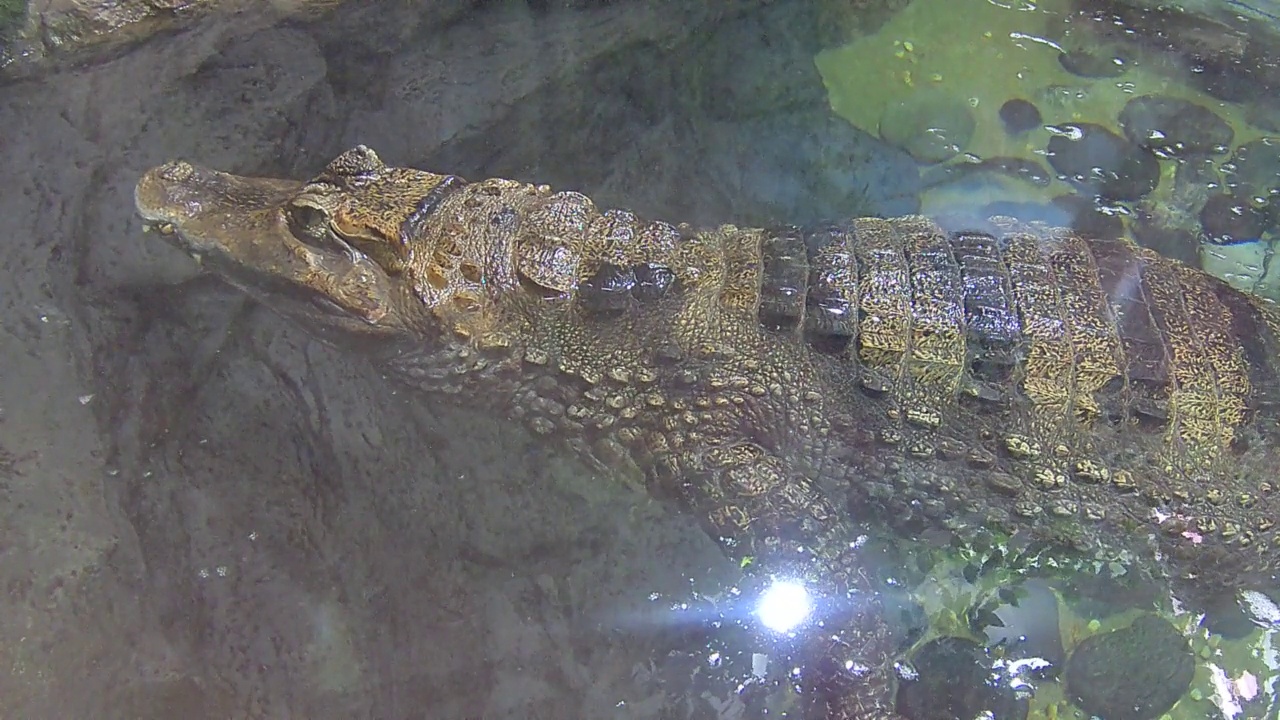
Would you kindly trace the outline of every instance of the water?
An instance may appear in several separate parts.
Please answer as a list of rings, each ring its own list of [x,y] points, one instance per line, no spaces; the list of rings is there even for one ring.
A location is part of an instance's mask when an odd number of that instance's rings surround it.
[[[1086,79],[1064,71],[1046,24],[1064,10],[1056,5],[914,2],[895,13],[880,7],[855,16],[845,3],[746,9],[739,17],[672,3],[654,9],[614,6],[370,4],[305,24],[249,13],[143,44],[110,63],[0,90],[1,156],[11,175],[0,203],[11,229],[0,293],[0,492],[4,495],[0,715],[18,717],[728,718],[797,715],[786,638],[760,629],[753,589],[693,523],[646,499],[637,477],[617,478],[576,461],[498,419],[420,399],[381,379],[361,360],[319,345],[233,291],[199,276],[186,257],[139,230],[130,193],[144,168],[177,156],[236,171],[306,178],[346,146],[366,142],[391,162],[480,177],[494,174],[584,190],[599,202],[679,221],[775,223],[997,203],[1040,204],[1076,188],[1056,178],[1046,185],[978,173],[922,191],[917,161],[877,140],[882,113],[912,87],[938,90],[938,107],[966,107],[976,119],[963,153],[1047,162],[1048,124],[1113,123],[1131,97],[1154,92],[1205,106],[1233,128],[1232,148],[1266,134],[1245,115],[1253,103],[1221,101],[1196,88],[1167,57],[1132,50],[1124,76]],[[1191,673],[1171,718],[1264,717],[1276,706],[1275,632],[1223,607],[1207,622],[1157,589],[1125,583],[1123,562],[1065,572],[1023,547],[954,548],[936,537],[903,543],[868,535],[869,570],[903,593],[904,677],[929,689],[924,718],[989,711],[1081,718],[1062,682],[1070,653],[1153,612],[1167,624],[1123,644],[1190,659]],[[1198,182],[1174,183],[1184,159],[1161,161],[1154,195],[1107,205],[1130,228],[1142,211],[1157,214],[1162,228],[1195,231]],[[1192,256],[1241,285],[1268,288],[1269,241],[1207,246],[1192,238]],[[1045,123],[1015,138],[1004,132],[996,111],[1011,96],[1034,100]],[[1001,689],[973,706],[946,679],[990,676]],[[937,645],[939,636],[1001,646]],[[1211,155],[1217,183],[1230,155]],[[1255,597],[1250,612],[1266,623],[1268,607]],[[1047,569],[1054,582],[1024,578]]]

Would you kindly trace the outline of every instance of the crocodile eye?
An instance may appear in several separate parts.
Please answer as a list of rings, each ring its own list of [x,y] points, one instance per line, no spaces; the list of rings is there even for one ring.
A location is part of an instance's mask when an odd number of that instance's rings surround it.
[[[333,231],[328,213],[311,205],[299,203],[292,203],[285,209],[290,230],[298,240],[320,251],[332,253],[341,253],[355,259],[356,253],[353,248]]]
[[[309,242],[320,239],[330,234],[327,214],[323,211],[310,205],[290,204],[286,209],[289,228],[298,239]]]

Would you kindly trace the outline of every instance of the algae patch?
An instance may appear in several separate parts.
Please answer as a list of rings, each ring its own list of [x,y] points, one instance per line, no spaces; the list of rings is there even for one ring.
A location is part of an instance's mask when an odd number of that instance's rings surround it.
[[[833,111],[864,131],[884,137],[881,124],[887,108],[897,107],[919,91],[944,92],[970,107],[976,127],[962,151],[984,158],[1002,156],[1042,160],[1051,134],[1041,126],[1014,138],[1006,132],[999,114],[1001,106],[1010,99],[1026,99],[1041,111],[1045,125],[1090,121],[1120,133],[1117,119],[1127,102],[1138,95],[1155,94],[1186,100],[1213,110],[1233,127],[1239,144],[1261,135],[1243,120],[1243,109],[1215,99],[1170,77],[1160,58],[1133,57],[1118,78],[1086,78],[1066,72],[1059,60],[1062,49],[1050,31],[1070,10],[1062,0],[1042,4],[1018,3],[1006,5],[980,0],[915,0],[876,33],[818,54],[814,60],[828,91]],[[1023,200],[1043,200],[1071,189],[1056,180],[1045,188],[1015,188]]]
[[[0,43],[12,37],[25,24],[28,10],[28,0],[0,0]]]

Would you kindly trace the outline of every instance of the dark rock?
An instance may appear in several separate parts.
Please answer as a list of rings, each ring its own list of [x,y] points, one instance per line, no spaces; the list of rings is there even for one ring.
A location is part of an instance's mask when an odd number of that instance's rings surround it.
[[[1186,639],[1167,621],[1155,615],[1144,615],[1125,628],[1087,638],[1075,648],[1066,665],[1065,677],[1068,695],[1086,713],[1111,720],[1152,720],[1170,709],[1189,688],[1195,669],[1195,660]]]
[[[1058,54],[1058,59],[1061,66],[1068,72],[1081,77],[1090,78],[1112,78],[1120,76],[1127,70],[1125,58],[1119,56],[1093,53],[1082,50],[1072,50]]]
[[[879,125],[879,135],[888,143],[904,150],[921,162],[936,163],[947,160],[965,149],[971,140],[976,124],[970,105],[964,99],[937,89],[919,90],[901,100],[886,107],[882,114]]]
[[[1000,107],[999,116],[1005,130],[1008,134],[1016,136],[1041,126],[1043,121],[1041,113],[1034,103],[1020,98],[1015,98],[1007,101]]]
[[[1053,168],[1083,190],[1112,200],[1135,200],[1150,193],[1159,183],[1160,170],[1157,158],[1151,151],[1132,143],[1099,125],[1088,123],[1071,123],[1053,127],[1055,133],[1048,143],[1048,159]]]
[[[1235,133],[1223,119],[1209,109],[1186,100],[1164,96],[1149,95],[1131,99],[1120,113],[1119,122],[1128,140],[1164,156],[1171,157],[1194,153],[1224,154],[1229,150]]]
[[[1263,138],[1246,143],[1237,148],[1227,164],[1223,164],[1222,171],[1226,186],[1231,193],[1240,196],[1275,201],[1280,194],[1280,138]]]
[[[1062,224],[1070,227],[1077,232],[1087,236],[1099,238],[1111,238],[1120,237],[1124,230],[1120,215],[1114,210],[1104,207],[1094,200],[1076,195],[1061,195],[1052,199],[1051,206],[1067,214],[1067,221]]]
[[[1177,260],[1197,268],[1200,264],[1199,249],[1199,239],[1197,233],[1189,230],[1164,226],[1152,221],[1150,213],[1139,212],[1133,226],[1133,235],[1137,244],[1167,257]]]
[[[1280,133],[1280,100],[1273,97],[1256,97],[1245,106],[1244,115],[1247,122],[1264,131],[1272,133]]]
[[[1239,28],[1211,19],[1200,13],[1186,12],[1176,7],[1149,7],[1142,3],[1120,2],[1113,0],[1077,0],[1074,4],[1077,10],[1062,17],[1061,26],[1049,30],[1051,36],[1070,37],[1082,43],[1136,47],[1172,56],[1176,60],[1191,66],[1208,61],[1223,62],[1239,61],[1243,58],[1250,42],[1248,34]]]
[[[1198,59],[1193,63],[1190,84],[1217,99],[1229,102],[1242,103],[1261,97],[1273,96],[1280,85],[1280,77],[1277,72],[1277,59],[1273,49],[1275,39],[1251,38],[1242,57],[1212,58]]]
[[[1258,627],[1241,606],[1237,599],[1229,594],[1223,594],[1215,599],[1205,607],[1205,614],[1202,625],[1212,632],[1228,639],[1242,639],[1254,633]]]
[[[1258,240],[1262,234],[1272,226],[1272,218],[1266,211],[1255,207],[1249,200],[1226,194],[1221,194],[1210,197],[1200,212],[1199,218],[1205,241],[1218,245],[1227,245]]]
[[[911,660],[912,673],[900,683],[897,698],[897,711],[911,720],[950,720],[954,718],[987,717],[997,720],[1020,720],[1026,717],[1028,710],[1027,700],[1020,697],[1005,683],[992,683],[994,660],[981,645],[968,639],[956,637],[942,637],[931,641],[916,651]]]
[[[1077,617],[1102,619],[1140,607],[1149,606],[1159,602],[1163,591],[1159,584],[1129,573],[1117,576],[1108,572],[1095,573],[1071,573],[1054,581],[1054,587]]]
[[[1246,102],[1259,90],[1250,70],[1237,62],[1208,61],[1198,64],[1190,76],[1190,84],[1214,98],[1227,102],[1237,103]]]

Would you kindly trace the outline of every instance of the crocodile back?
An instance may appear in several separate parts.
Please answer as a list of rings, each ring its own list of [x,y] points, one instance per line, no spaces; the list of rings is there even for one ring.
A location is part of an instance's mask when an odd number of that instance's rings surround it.
[[[1102,538],[1125,537],[1148,543],[1148,530],[1182,575],[1271,573],[1280,550],[1274,519],[1280,511],[1275,475],[1280,465],[1278,317],[1269,306],[1203,273],[1119,239],[1086,238],[1071,231],[998,218],[979,224],[942,226],[922,217],[859,220],[810,232],[770,231],[762,241],[761,326],[805,345],[842,402],[827,412],[847,448],[843,454],[856,505],[868,506],[906,529],[967,523],[1029,529],[1037,536],[1087,547]]]

